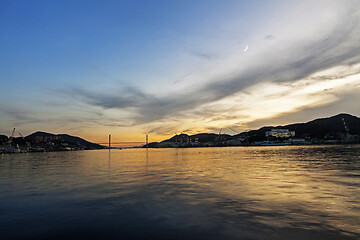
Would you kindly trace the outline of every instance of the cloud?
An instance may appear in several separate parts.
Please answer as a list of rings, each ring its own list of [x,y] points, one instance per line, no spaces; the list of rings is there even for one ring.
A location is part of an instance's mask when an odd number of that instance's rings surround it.
[[[213,58],[210,54],[203,52],[193,50],[193,51],[190,52],[190,54],[197,57],[201,59],[210,60]]]
[[[110,91],[106,92],[86,91],[82,89],[76,88],[63,92],[69,95],[75,96],[91,105],[100,106],[104,108],[122,108],[135,107],[141,105],[141,103],[149,101],[153,101],[153,97],[133,87],[120,88],[116,93]]]
[[[85,101],[88,105],[99,106],[105,109],[119,109],[131,111],[135,114],[134,122],[140,124],[168,118],[186,118],[190,115],[194,116],[198,108],[207,104],[216,102],[243,91],[250,87],[264,82],[285,83],[290,83],[305,79],[313,74],[340,65],[350,67],[360,62],[360,25],[359,12],[355,6],[350,6],[339,16],[325,21],[327,15],[317,22],[308,20],[304,23],[297,26],[284,24],[282,32],[276,31],[276,39],[271,35],[267,35],[265,39],[273,39],[265,44],[261,37],[250,42],[252,49],[243,54],[243,46],[224,58],[213,61],[199,71],[188,76],[179,83],[168,89],[168,94],[149,93],[139,88],[127,87],[109,92],[99,92],[80,89],[73,89],[70,95],[77,95],[81,101]],[[343,73],[339,72],[334,75],[325,74],[312,76],[313,81],[322,81],[344,77],[352,72],[347,70]],[[215,109],[212,114],[221,114],[222,109]],[[196,54],[203,58],[208,58],[208,54]],[[161,132],[158,128],[152,131]],[[275,99],[282,96],[274,95]],[[204,111],[197,112],[207,115]]]
[[[274,38],[274,36],[270,34],[268,35],[267,35],[263,38],[266,40],[270,40]]]
[[[299,111],[295,111],[283,113],[267,118],[257,119],[248,123],[247,127],[252,129],[260,127],[266,125],[284,125],[294,123],[307,122],[314,119],[332,116],[341,113],[347,113],[354,114],[359,116],[360,112],[357,104],[354,104],[354,102],[360,102],[360,96],[358,93],[359,89],[355,89],[355,91],[350,93],[343,94],[342,97],[337,99],[330,104],[313,106],[305,106]]]
[[[32,117],[28,116],[32,113],[29,111],[25,110],[25,109],[7,105],[5,104],[0,104],[0,112],[7,115],[15,120],[19,122],[24,122],[32,120]]]

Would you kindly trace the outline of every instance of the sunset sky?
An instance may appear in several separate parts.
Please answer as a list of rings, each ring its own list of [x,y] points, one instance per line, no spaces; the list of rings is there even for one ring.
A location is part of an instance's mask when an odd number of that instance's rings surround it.
[[[150,141],[159,141],[178,133],[218,132],[222,128],[224,133],[230,134],[267,125],[277,125],[307,121],[346,112],[360,117],[360,1],[345,0],[303,1],[214,1],[210,0],[174,1],[78,1],[68,0],[51,1],[1,0],[0,8],[0,134],[10,135],[13,127],[24,136],[39,130],[54,133],[65,133],[82,137],[93,142],[104,142],[111,133],[115,142],[144,141],[146,133],[150,135]]]

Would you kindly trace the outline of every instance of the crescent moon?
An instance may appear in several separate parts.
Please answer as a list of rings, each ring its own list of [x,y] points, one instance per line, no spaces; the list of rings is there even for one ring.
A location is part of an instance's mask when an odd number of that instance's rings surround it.
[[[246,45],[245,49],[242,51],[245,52],[248,50],[248,45]]]

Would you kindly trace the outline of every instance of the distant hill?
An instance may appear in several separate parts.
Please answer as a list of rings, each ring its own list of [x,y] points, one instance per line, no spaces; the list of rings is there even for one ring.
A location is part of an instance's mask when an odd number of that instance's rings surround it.
[[[101,145],[87,141],[79,137],[73,136],[66,134],[54,134],[38,131],[36,132],[31,134],[25,137],[25,141],[30,141],[36,144],[44,143],[49,142],[58,143],[62,143],[62,145],[67,145],[71,147],[75,147],[85,149],[104,149],[105,147]]]
[[[219,136],[218,134],[212,133],[201,133],[193,135],[184,134],[182,133],[183,134],[173,136],[172,138],[163,141],[160,143],[174,142],[178,142],[182,140],[187,140],[185,139],[189,138],[193,140],[197,140],[200,143],[205,143],[214,142],[218,140]],[[226,134],[222,134],[220,135],[224,138],[228,138],[231,137],[230,135]]]
[[[0,145],[6,144],[8,142],[9,138],[8,137],[4,135],[0,135]]]
[[[208,133],[201,133],[193,135],[181,134],[172,137],[159,143],[150,143],[148,147],[162,147],[182,145],[193,146],[195,142],[199,146],[221,146],[229,144],[232,140],[241,139],[245,140],[244,144],[249,144],[254,142],[267,140],[266,133],[272,129],[288,129],[291,131],[295,131],[295,138],[299,138],[315,140],[317,139],[324,140],[343,140],[346,134],[345,125],[350,135],[355,135],[360,136],[360,118],[347,114],[343,113],[331,117],[315,119],[306,123],[298,123],[281,126],[268,126],[235,135]]]
[[[265,139],[265,132],[274,129],[288,129],[295,132],[295,138],[328,139],[339,139],[342,135],[346,134],[344,122],[349,130],[349,134],[356,135],[360,135],[360,118],[347,114],[342,113],[328,118],[322,118],[313,120],[306,123],[301,123],[291,124],[283,126],[271,126],[263,127],[257,130],[252,130],[248,132],[244,132],[235,136],[249,136],[251,141],[257,141]]]

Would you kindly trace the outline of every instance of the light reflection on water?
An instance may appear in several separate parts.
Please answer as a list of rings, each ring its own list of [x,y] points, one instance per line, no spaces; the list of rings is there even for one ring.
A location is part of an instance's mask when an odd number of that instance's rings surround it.
[[[178,149],[136,149],[104,151],[61,152],[3,155],[0,161],[0,239],[70,239],[107,239],[184,239],[355,239],[360,238],[360,145],[350,146],[305,146],[210,148]]]

